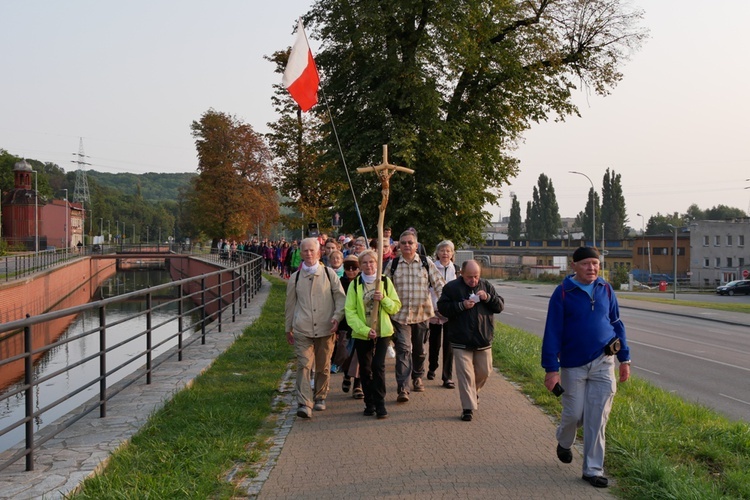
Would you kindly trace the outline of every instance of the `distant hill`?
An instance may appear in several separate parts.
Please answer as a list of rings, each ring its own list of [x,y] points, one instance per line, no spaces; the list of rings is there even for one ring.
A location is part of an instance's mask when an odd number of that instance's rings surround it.
[[[116,189],[125,194],[132,195],[136,194],[140,183],[141,194],[144,200],[149,201],[178,200],[179,190],[190,186],[192,179],[196,177],[198,173],[147,173],[143,174],[123,173],[109,173],[87,170],[87,177],[94,180],[98,185]]]

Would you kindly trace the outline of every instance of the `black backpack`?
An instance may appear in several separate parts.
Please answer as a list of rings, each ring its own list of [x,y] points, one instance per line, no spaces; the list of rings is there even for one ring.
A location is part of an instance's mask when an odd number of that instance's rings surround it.
[[[432,280],[430,275],[429,264],[427,257],[421,254],[418,254],[423,267],[427,273],[427,275],[430,287],[433,287]],[[398,264],[401,257],[396,257],[391,262],[390,275],[392,281]]]

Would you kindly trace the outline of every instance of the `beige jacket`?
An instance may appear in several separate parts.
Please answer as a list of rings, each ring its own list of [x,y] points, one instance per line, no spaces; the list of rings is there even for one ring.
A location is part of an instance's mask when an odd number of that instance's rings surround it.
[[[285,332],[293,332],[301,334],[307,337],[323,337],[331,335],[331,318],[335,319],[339,322],[343,319],[346,296],[339,279],[335,272],[320,264],[314,274],[308,273],[301,269],[291,275],[287,284],[285,312]]]

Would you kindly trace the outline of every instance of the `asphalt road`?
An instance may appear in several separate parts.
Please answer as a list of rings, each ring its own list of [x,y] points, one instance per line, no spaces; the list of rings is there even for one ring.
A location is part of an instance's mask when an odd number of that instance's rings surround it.
[[[632,373],[684,398],[712,408],[732,419],[750,421],[750,329],[746,326],[729,325],[715,320],[721,319],[721,312],[696,309],[696,317],[678,316],[628,307],[627,294],[618,292],[621,308],[621,316],[625,324],[632,357]],[[493,282],[505,300],[506,310],[496,318],[502,322],[543,336],[548,298],[555,287],[548,285],[532,285],[513,282]],[[750,297],[720,297],[713,295],[677,296],[682,299],[690,300],[750,303]]]

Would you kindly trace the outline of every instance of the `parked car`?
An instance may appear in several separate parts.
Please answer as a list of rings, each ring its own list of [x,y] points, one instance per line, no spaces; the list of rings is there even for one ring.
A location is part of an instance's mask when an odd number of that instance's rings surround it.
[[[716,288],[716,293],[720,295],[727,295],[732,296],[738,294],[743,294],[747,295],[750,294],[750,280],[736,280],[727,283]]]

